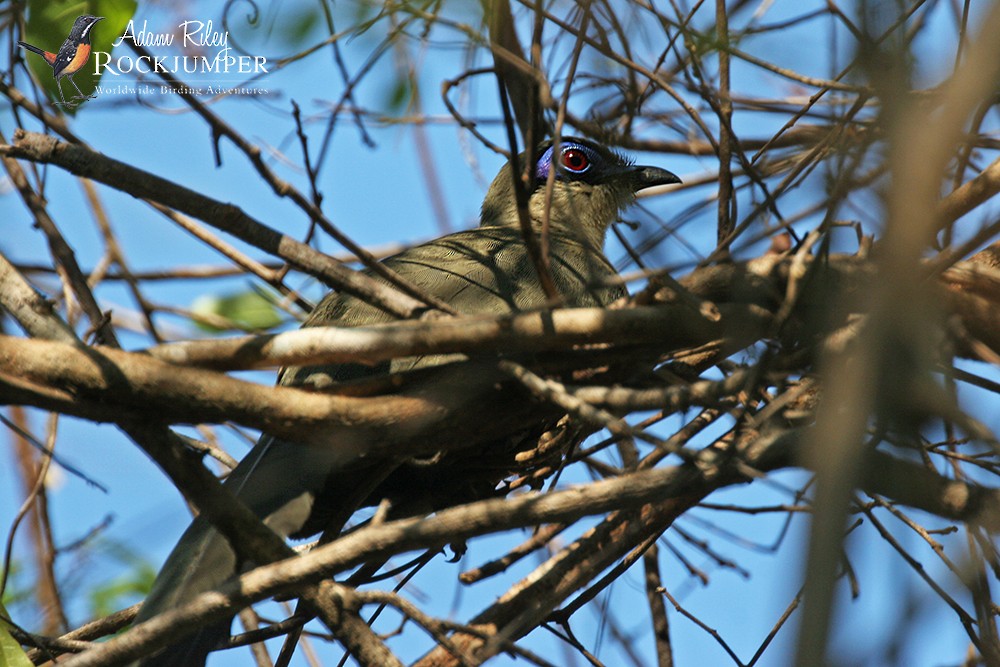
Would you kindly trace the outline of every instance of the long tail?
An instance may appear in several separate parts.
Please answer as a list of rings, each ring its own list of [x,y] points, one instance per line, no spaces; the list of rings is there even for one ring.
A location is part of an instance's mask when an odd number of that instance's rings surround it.
[[[46,56],[47,52],[37,47],[27,43],[23,41],[18,41],[17,44],[22,48],[40,55],[44,58],[48,59]]]
[[[342,463],[332,448],[293,445],[266,437],[244,458],[225,483],[254,513],[263,518],[268,526],[284,538],[299,533],[309,517],[315,498],[326,482],[328,475]],[[136,623],[148,620],[159,613],[183,605],[202,593],[215,588],[237,574],[240,568],[229,542],[204,519],[196,519],[186,531],[167,559],[136,619]],[[197,666],[204,665],[208,652],[227,636],[231,620],[199,630],[194,636],[134,664],[142,667]]]

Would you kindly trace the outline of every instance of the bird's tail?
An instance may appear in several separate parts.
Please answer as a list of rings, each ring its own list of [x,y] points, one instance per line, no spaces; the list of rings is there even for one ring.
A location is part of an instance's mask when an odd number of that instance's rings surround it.
[[[226,485],[279,536],[287,537],[300,531],[309,517],[315,497],[325,482],[330,471],[337,468],[339,463],[335,448],[314,447],[289,444],[265,436],[226,480]],[[229,542],[206,519],[198,518],[188,528],[167,559],[134,623],[147,620],[162,612],[182,606],[204,592],[217,588],[237,574],[241,567]],[[204,665],[208,652],[227,636],[231,619],[212,626],[207,626],[157,654],[133,664],[145,667],[161,667],[181,665],[188,667]]]
[[[159,613],[182,605],[201,593],[220,585],[237,571],[236,557],[227,540],[203,519],[196,519],[189,527],[171,553],[158,576],[135,621],[139,623],[155,616]],[[169,667],[173,665],[204,665],[208,653],[227,635],[231,621],[227,620],[198,630],[179,644],[170,647],[155,655],[135,663],[133,667]]]
[[[23,41],[18,41],[17,44],[22,48],[40,55],[44,58],[46,54],[45,51],[37,47],[27,43]]]

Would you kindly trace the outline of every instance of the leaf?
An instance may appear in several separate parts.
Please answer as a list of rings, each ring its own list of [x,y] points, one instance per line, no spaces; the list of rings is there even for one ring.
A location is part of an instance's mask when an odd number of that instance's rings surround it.
[[[300,45],[305,42],[314,29],[320,25],[321,16],[317,8],[313,7],[308,7],[288,11],[288,16],[284,26],[283,37],[288,44],[295,45]]]
[[[386,103],[389,109],[395,112],[399,112],[403,111],[410,101],[412,96],[412,88],[410,79],[405,76],[399,76],[395,80],[389,93]]]
[[[11,625],[9,621],[9,616],[4,606],[0,602],[0,667],[32,667],[32,663],[28,658],[25,652],[19,644],[10,633]]]
[[[93,52],[111,52],[113,42],[122,34],[137,8],[137,0],[27,0],[27,17],[23,41],[49,51],[57,51],[68,35],[76,18],[86,14],[104,17],[93,29],[91,36]],[[21,51],[35,79],[53,102],[60,100],[58,83],[53,76],[52,69],[42,58],[33,53]],[[96,58],[93,54],[88,64],[72,78],[84,94],[93,94],[102,76],[97,72]],[[70,82],[63,80],[63,91],[69,100],[77,92]],[[78,107],[62,107],[65,112],[74,113]]]
[[[146,561],[133,558],[129,561],[130,568],[126,574],[94,589],[88,593],[92,617],[101,618],[128,604],[134,602],[136,598],[141,599],[147,596],[158,571]]]
[[[271,301],[263,295],[254,290],[221,296],[208,295],[198,298],[192,306],[192,311],[207,321],[197,322],[197,326],[205,331],[217,332],[230,329],[257,330],[269,329],[281,323],[282,319]]]

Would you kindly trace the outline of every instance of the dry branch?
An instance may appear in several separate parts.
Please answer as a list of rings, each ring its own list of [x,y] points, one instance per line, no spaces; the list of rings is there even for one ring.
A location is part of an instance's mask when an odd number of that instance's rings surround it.
[[[401,317],[408,317],[426,308],[424,302],[402,293],[363,274],[350,270],[334,259],[255,220],[236,205],[222,202],[163,178],[78,145],[66,143],[46,135],[18,130],[14,136],[15,144],[0,146],[0,155],[56,165],[73,174],[104,183],[138,198],[155,202],[199,219],[251,245],[283,259],[295,266],[323,278],[332,287],[343,290]]]

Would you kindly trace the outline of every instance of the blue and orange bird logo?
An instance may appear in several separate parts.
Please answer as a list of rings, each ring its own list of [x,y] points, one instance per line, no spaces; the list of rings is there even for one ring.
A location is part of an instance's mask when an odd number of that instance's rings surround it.
[[[61,106],[73,107],[85,100],[96,96],[83,94],[73,77],[78,72],[86,65],[90,58],[91,52],[91,33],[96,23],[105,18],[89,15],[81,15],[76,19],[68,37],[56,52],[50,52],[22,41],[17,41],[20,47],[39,55],[52,67],[53,75],[56,81],[61,101]],[[69,103],[65,99],[61,85],[61,80],[67,76],[79,95],[74,97],[75,102]]]

